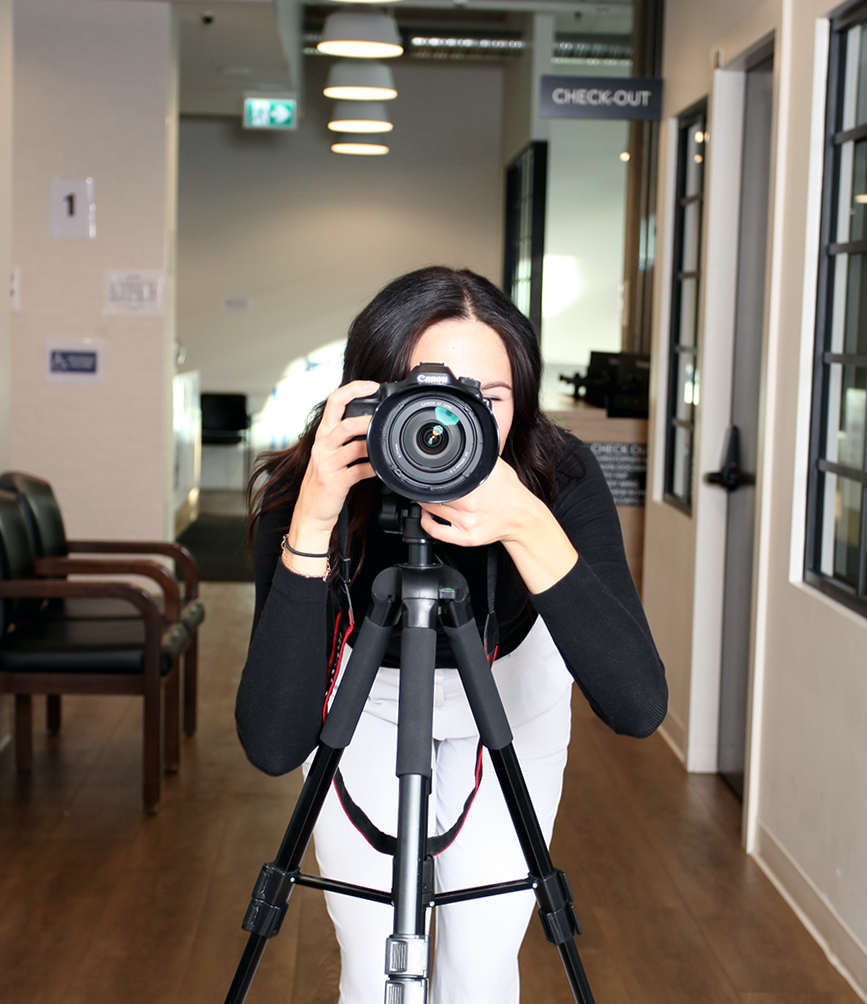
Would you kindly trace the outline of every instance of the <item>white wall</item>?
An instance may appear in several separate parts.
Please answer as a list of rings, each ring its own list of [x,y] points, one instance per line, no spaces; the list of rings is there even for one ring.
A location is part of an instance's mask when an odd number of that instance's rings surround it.
[[[12,45],[13,39],[12,0],[0,0],[0,277],[8,277],[11,267],[10,249],[11,245],[12,167]],[[11,388],[10,301],[5,296],[0,307],[0,471],[8,467],[10,431],[9,425]]]
[[[0,276],[7,276],[10,272],[12,144],[12,0],[0,0]],[[11,376],[10,316],[8,300],[0,304],[0,470],[6,470],[9,460]],[[0,748],[8,742],[10,730],[10,698],[4,696],[0,701]]]
[[[24,0],[15,10],[15,75],[13,264],[21,269],[21,311],[13,317],[13,426],[10,465],[48,478],[59,495],[71,536],[153,538],[171,534],[171,349],[173,338],[172,224],[176,87],[170,4],[132,0]],[[158,270],[166,274],[165,315],[156,317],[104,317],[104,270]],[[48,191],[51,178],[80,179],[95,179],[96,239],[52,239],[48,234]],[[100,386],[72,386],[46,382],[46,345],[49,340],[79,341],[89,338],[103,343],[105,378]]]
[[[330,104],[320,93],[331,60],[315,57],[307,59],[306,115],[296,134],[245,133],[236,121],[222,118],[184,118],[181,123],[179,221],[179,338],[186,350],[186,368],[200,370],[203,390],[246,392],[257,406],[294,359],[345,335],[349,321],[379,288],[396,275],[422,265],[440,263],[472,268],[499,282],[502,256],[502,176],[501,159],[502,70],[484,66],[411,63],[394,67],[399,96],[390,106],[395,128],[388,138],[392,152],[382,158],[333,155],[325,123]],[[250,313],[226,313],[223,300],[238,296],[251,298]]]
[[[619,158],[628,146],[628,124],[624,121],[598,121],[563,118],[548,120],[549,153],[542,305],[542,348],[547,365],[567,373],[587,364],[592,350],[620,352],[621,346],[620,292],[622,288],[627,164]],[[581,66],[567,70],[570,76],[620,76],[626,74],[626,67]],[[548,70],[566,76],[561,65]]]
[[[746,812],[746,843],[836,962],[865,993],[867,979],[867,622],[802,583],[810,380],[814,326],[817,237],[827,47],[824,34],[831,5],[818,0],[766,2],[669,0],[666,6],[666,116],[673,116],[708,94],[712,111],[721,108],[713,73],[715,53],[722,49],[724,66],[770,32],[776,32],[775,113],[764,374],[761,397],[763,432],[758,481],[759,503],[751,725]],[[700,492],[691,518],[661,502],[661,460],[667,308],[672,207],[671,118],[663,135],[659,201],[661,267],[658,275],[654,354],[658,380],[652,438],[656,450],[648,508],[644,596],[650,619],[667,665],[672,691],[672,712],[665,726],[671,743],[688,759],[694,734],[706,718],[695,701],[713,674],[712,660],[700,654],[714,651],[715,639],[702,629],[720,616],[707,577],[719,579],[721,556],[708,553],[709,501]],[[721,400],[710,406],[705,390],[725,382],[723,341],[731,335],[712,316],[710,301],[728,279],[718,270],[706,278],[702,344],[703,390],[698,423],[698,477],[718,451],[726,416]],[[724,142],[719,122],[710,121],[708,198],[724,183],[713,144]],[[717,226],[707,234],[706,261],[723,263],[724,232]]]

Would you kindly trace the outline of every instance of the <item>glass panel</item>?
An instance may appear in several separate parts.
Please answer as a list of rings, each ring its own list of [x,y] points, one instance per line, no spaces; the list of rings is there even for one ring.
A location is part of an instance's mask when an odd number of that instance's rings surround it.
[[[678,345],[687,346],[695,346],[697,329],[698,313],[698,278],[693,278],[683,279],[680,285],[680,304],[678,334]]]
[[[867,34],[863,25],[859,25],[850,32],[854,35],[857,30],[857,96],[855,121],[854,125],[857,126],[867,122],[867,71]]]
[[[845,348],[845,333],[846,315],[845,308],[849,258],[848,254],[842,253],[835,256],[829,266],[829,281],[831,285],[829,296],[830,322],[830,334],[828,350],[835,353],[842,353]]]
[[[703,189],[704,159],[705,150],[704,127],[704,121],[702,119],[688,126],[684,153],[685,161],[683,165],[684,177],[684,189],[682,194],[686,197],[701,193]]]
[[[838,477],[835,501],[834,540],[834,576],[857,589],[859,568],[859,550],[862,490],[861,485],[846,478]]]
[[[683,209],[683,234],[682,238],[681,271],[686,272],[698,271],[699,266],[700,241],[701,233],[701,215],[702,205],[701,200],[687,204]]]
[[[692,440],[692,431],[675,426],[671,447],[673,452],[672,461],[672,481],[671,490],[673,494],[687,502],[691,499]]]
[[[840,145],[838,149],[838,171],[839,181],[837,223],[836,235],[834,239],[842,244],[855,237],[850,238],[853,227],[856,208],[860,205],[857,196],[867,192],[867,187],[857,184],[857,175],[853,176],[853,162],[855,158],[855,144],[851,141]],[[853,202],[853,186],[856,196]]]
[[[680,419],[691,422],[693,417],[693,408],[695,401],[695,368],[693,355],[685,353],[677,353],[677,380],[672,412],[674,416]]]
[[[867,368],[835,365],[829,367],[829,378],[827,459],[860,471],[864,470],[865,458],[865,416],[867,412]]]
[[[845,331],[843,351],[847,353],[863,354],[867,356],[867,254],[849,255],[848,281],[846,294]]]
[[[840,126],[841,130],[848,130],[864,122],[867,111],[864,89],[867,78],[863,71],[865,55],[865,35],[861,25],[856,25],[848,32],[844,42],[845,58],[845,66],[842,90],[842,104]]]
[[[821,519],[820,536],[820,572],[829,577],[834,577],[835,532],[835,502],[837,494],[837,476],[830,473],[818,473],[820,481],[819,500]]]

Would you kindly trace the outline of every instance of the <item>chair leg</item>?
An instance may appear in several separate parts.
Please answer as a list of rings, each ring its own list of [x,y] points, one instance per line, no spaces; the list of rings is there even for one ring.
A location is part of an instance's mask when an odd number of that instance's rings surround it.
[[[18,770],[23,773],[29,773],[32,768],[32,698],[30,694],[16,694],[15,701],[15,729],[16,751],[16,765]]]
[[[56,735],[60,733],[62,714],[61,695],[57,694],[51,694],[46,696],[46,729],[49,735]]]
[[[164,744],[163,761],[165,773],[175,773],[179,770],[180,750],[180,660],[177,660],[164,684],[164,714],[163,719],[164,735],[163,740]]]
[[[144,809],[147,814],[156,814],[160,798],[161,780],[161,687],[159,678],[146,680],[143,698],[143,799]]]
[[[183,657],[183,700],[184,706],[183,719],[184,732],[186,736],[191,737],[195,734],[197,726],[197,658],[198,638],[196,630],[192,636],[190,643]]]

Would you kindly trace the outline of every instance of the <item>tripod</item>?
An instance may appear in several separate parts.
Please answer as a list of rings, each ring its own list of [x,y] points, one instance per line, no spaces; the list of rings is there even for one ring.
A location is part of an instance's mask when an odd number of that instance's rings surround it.
[[[434,560],[431,540],[420,527],[421,507],[411,504],[393,513],[391,530],[402,533],[409,550],[406,563],[383,570],[373,582],[370,605],[345,672],[320,735],[320,743],[276,857],[260,871],[243,924],[250,935],[225,1003],[243,1004],[269,939],[278,933],[294,886],[303,885],[383,903],[394,907],[394,927],[386,945],[385,1004],[427,1004],[430,945],[425,922],[426,909],[476,898],[533,889],[547,939],[558,947],[576,1004],[593,1004],[593,997],[573,938],[580,930],[572,905],[572,894],[565,874],[553,866],[512,742],[512,733],[470,609],[468,587],[461,573]],[[488,749],[528,867],[527,878],[441,893],[434,892],[433,863],[428,844],[428,804],[432,771],[431,758],[436,632],[437,623],[443,625],[483,744]],[[343,752],[350,743],[395,626],[402,618],[397,761],[399,800],[392,889],[388,892],[301,873],[300,864]]]

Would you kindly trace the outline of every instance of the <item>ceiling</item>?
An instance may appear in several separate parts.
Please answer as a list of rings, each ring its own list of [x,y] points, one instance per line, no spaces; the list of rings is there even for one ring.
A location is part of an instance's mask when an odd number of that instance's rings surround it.
[[[301,71],[303,58],[319,58],[314,47],[326,15],[342,5],[338,3],[305,4],[297,0],[174,0],[180,42],[180,105],[182,114],[240,115],[242,94],[247,91],[302,91]],[[466,42],[471,39],[509,39],[521,42],[529,14],[535,12],[554,13],[559,58],[579,55],[621,59],[628,56],[632,21],[632,0],[608,0],[596,4],[571,0],[407,0],[387,5],[396,18],[408,51],[401,59],[451,59],[509,58]],[[444,42],[451,37],[465,40],[459,48]],[[521,48],[511,48],[513,56]]]

